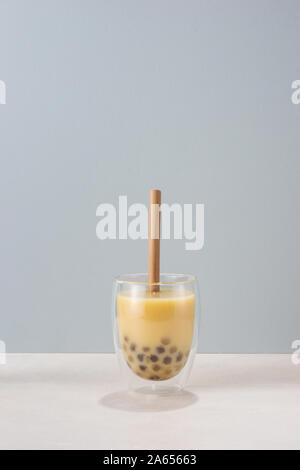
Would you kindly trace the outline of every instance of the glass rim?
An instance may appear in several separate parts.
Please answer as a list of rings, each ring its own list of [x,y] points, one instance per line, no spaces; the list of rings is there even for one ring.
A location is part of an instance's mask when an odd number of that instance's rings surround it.
[[[147,277],[149,273],[131,273],[127,274],[123,274],[119,275],[114,278],[115,282],[119,284],[140,285],[152,286],[155,285],[165,286],[172,285],[177,285],[188,284],[197,282],[197,276],[189,274],[169,273],[161,273],[160,276],[167,276],[176,278],[185,278],[182,280],[166,281],[154,282],[142,281],[134,279],[137,277],[143,277],[141,276]]]

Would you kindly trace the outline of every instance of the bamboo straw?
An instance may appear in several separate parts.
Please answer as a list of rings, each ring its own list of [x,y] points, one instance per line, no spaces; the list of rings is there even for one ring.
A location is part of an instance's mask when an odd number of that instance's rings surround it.
[[[148,283],[159,283],[160,279],[160,216],[161,194],[161,190],[151,190],[150,193],[149,223],[149,238],[148,261]],[[150,293],[159,292],[160,286],[158,285],[150,285]]]

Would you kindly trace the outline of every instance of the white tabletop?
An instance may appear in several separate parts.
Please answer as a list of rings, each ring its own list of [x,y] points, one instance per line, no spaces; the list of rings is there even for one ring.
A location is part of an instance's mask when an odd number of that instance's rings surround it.
[[[117,361],[113,354],[9,354],[6,365],[0,365],[0,449],[7,449],[217,449],[300,449],[300,365],[292,365],[290,355],[197,355],[189,383],[185,393],[169,397],[143,397],[139,399],[127,394],[120,380]]]

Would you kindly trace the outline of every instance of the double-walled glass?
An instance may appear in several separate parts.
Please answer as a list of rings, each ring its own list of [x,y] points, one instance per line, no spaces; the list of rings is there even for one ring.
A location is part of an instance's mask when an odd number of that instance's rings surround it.
[[[186,383],[189,375],[197,348],[198,340],[199,310],[199,298],[197,281],[194,276],[179,274],[161,274],[159,284],[148,284],[148,274],[129,274],[117,277],[114,282],[113,297],[113,323],[115,347],[124,379],[131,390],[149,393],[167,393],[182,389]]]

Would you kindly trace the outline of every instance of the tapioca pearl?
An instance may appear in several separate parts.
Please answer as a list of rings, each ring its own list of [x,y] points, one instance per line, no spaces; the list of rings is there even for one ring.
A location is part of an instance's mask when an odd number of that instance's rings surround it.
[[[161,354],[165,352],[165,348],[161,346],[158,346],[156,349],[157,353],[160,354]]]
[[[130,348],[131,351],[135,351],[136,349],[136,345],[133,343],[131,343]]]
[[[153,362],[157,362],[158,361],[158,357],[157,356],[152,354],[150,357],[150,360]]]
[[[176,346],[172,346],[169,351],[172,355],[173,354],[177,352],[177,347]]]
[[[129,341],[129,337],[125,335],[124,338],[124,339],[127,343]]]
[[[177,356],[176,357],[176,362],[180,362],[182,360],[183,356],[182,352],[179,352]]]
[[[164,337],[161,339],[161,343],[164,345],[167,345],[171,342],[169,338],[168,337]]]
[[[155,375],[151,376],[148,378],[151,380],[158,380],[161,378],[159,376]]]
[[[141,365],[139,366],[140,370],[145,371],[147,368],[147,366],[143,365]]]
[[[161,368],[161,366],[157,364],[153,365],[152,369],[155,371],[159,371]]]
[[[170,364],[172,362],[172,358],[170,356],[166,356],[165,358],[164,356],[163,363],[166,364]]]
[[[137,357],[140,362],[143,362],[144,358],[144,354],[137,354]]]
[[[133,356],[129,355],[128,358],[129,362],[134,362],[134,360]]]
[[[150,351],[150,347],[144,347],[141,349],[145,352],[149,352]]]

